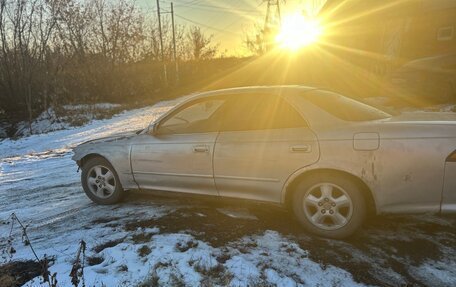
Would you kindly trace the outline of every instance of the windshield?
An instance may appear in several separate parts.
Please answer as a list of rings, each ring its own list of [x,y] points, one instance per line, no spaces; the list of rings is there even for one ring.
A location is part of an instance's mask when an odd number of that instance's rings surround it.
[[[345,121],[367,121],[383,119],[391,117],[391,115],[383,111],[363,103],[330,91],[323,91],[319,90],[303,93],[302,96],[308,101],[336,117]]]

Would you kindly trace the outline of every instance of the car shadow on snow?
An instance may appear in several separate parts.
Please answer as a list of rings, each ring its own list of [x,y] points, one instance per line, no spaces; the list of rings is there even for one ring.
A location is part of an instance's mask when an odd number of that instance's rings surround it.
[[[122,227],[129,232],[140,228],[159,228],[160,234],[177,233],[186,233],[215,247],[221,247],[242,242],[240,239],[254,235],[262,234],[268,230],[276,231],[309,252],[309,258],[323,266],[333,265],[351,273],[355,281],[362,283],[385,286],[423,286],[452,284],[456,279],[455,263],[456,253],[456,216],[441,217],[434,215],[394,216],[374,216],[367,221],[362,229],[347,240],[332,240],[316,237],[303,230],[291,213],[283,209],[267,205],[227,200],[193,198],[195,197],[172,198],[148,194],[140,195],[133,193],[127,197],[126,203],[130,204],[138,201],[173,206],[175,210],[162,217],[129,221]],[[136,235],[137,244],[149,240],[151,236],[146,233],[143,237]],[[249,253],[249,246],[239,244],[235,246],[242,253]],[[295,250],[289,249],[290,254]]]

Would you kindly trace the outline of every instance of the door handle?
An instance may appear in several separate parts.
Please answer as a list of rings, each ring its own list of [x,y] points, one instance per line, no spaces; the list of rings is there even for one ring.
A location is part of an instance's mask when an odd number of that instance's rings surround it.
[[[209,151],[209,147],[206,145],[197,145],[193,146],[193,152],[197,152],[202,153],[200,152],[208,153]]]
[[[290,152],[302,152],[307,153],[311,152],[312,148],[311,149],[311,145],[306,144],[304,145],[299,145],[291,146],[290,150],[292,151]]]

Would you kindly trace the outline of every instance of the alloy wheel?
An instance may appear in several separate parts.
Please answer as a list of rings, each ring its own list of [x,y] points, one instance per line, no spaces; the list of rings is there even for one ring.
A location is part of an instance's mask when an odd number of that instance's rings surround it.
[[[319,183],[310,188],[306,193],[303,199],[303,204],[304,212],[308,220],[316,227],[326,230],[334,230],[344,227],[350,220],[353,213],[353,203],[348,193],[342,188],[334,184],[328,183]]]
[[[92,193],[99,198],[105,199],[111,196],[115,192],[116,188],[116,180],[114,175],[112,171],[108,167],[101,165],[96,165],[91,168],[87,174],[87,184],[90,191]]]

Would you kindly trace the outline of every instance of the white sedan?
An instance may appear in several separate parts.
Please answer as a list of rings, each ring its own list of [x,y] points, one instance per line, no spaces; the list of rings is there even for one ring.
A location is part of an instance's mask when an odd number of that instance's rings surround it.
[[[342,238],[349,236],[362,225],[367,213],[411,213],[420,212],[447,213],[456,211],[456,115],[452,113],[413,113],[394,116],[370,106],[330,91],[300,86],[271,86],[234,88],[197,94],[178,105],[141,131],[122,134],[84,143],[75,148],[73,158],[82,169],[82,185],[88,197],[98,204],[112,204],[118,202],[127,189],[154,190],[246,199],[280,204],[291,209],[306,229],[320,236]]]

